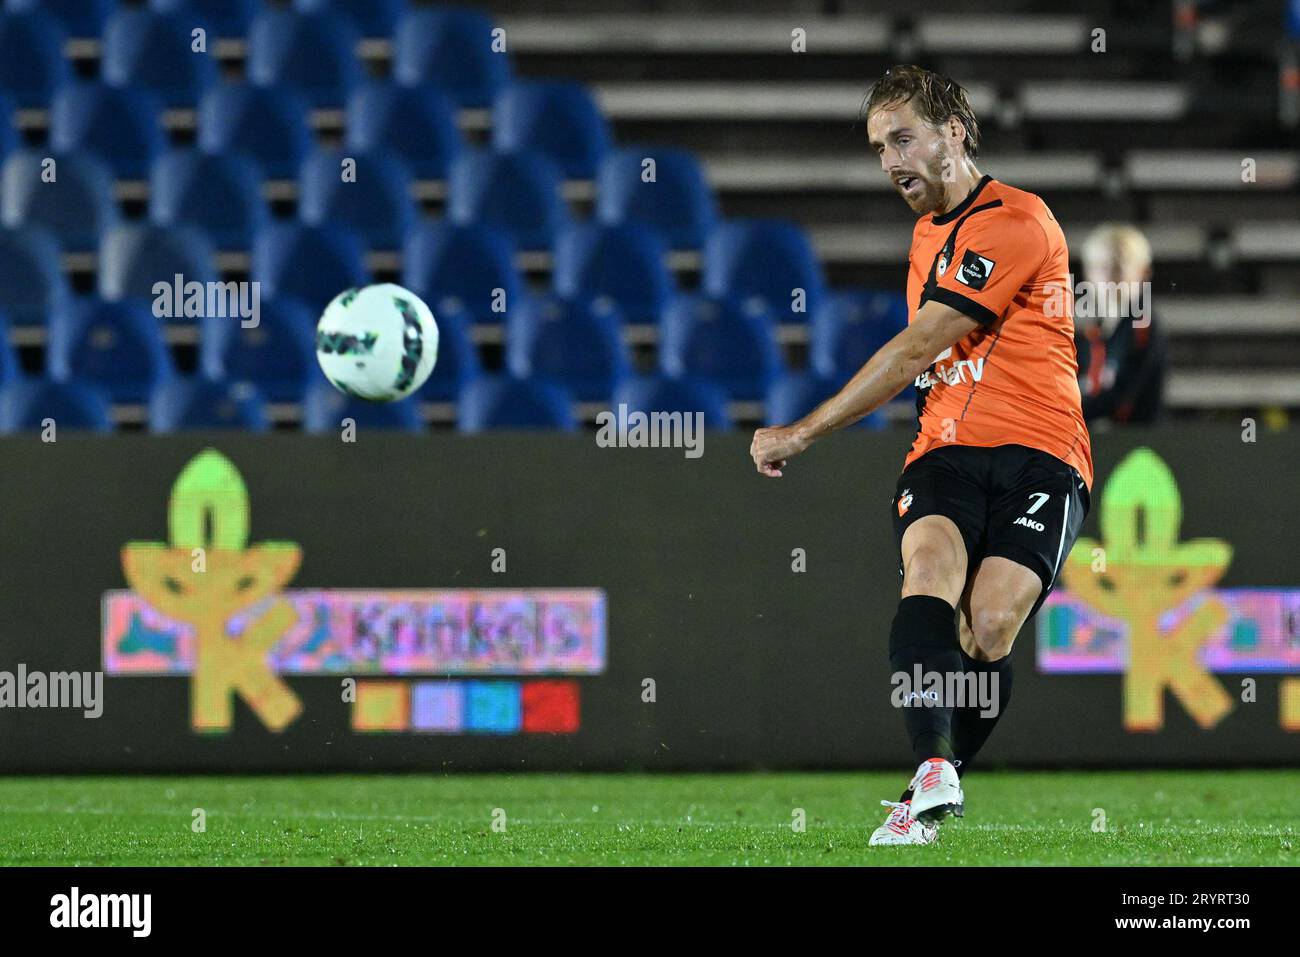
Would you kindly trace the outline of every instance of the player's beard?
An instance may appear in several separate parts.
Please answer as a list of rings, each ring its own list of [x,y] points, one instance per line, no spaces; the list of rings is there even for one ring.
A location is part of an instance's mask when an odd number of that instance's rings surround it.
[[[946,201],[946,191],[943,176],[943,171],[947,157],[946,152],[940,152],[926,167],[925,172],[917,177],[923,184],[921,191],[910,197],[899,189],[899,193],[912,210],[919,215],[932,214],[942,209]]]

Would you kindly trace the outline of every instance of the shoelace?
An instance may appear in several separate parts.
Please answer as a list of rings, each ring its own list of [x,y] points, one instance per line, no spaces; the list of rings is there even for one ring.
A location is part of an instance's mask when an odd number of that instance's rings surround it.
[[[910,809],[907,804],[899,802],[891,802],[883,799],[880,804],[894,809],[884,825],[899,834],[907,835],[910,826]]]

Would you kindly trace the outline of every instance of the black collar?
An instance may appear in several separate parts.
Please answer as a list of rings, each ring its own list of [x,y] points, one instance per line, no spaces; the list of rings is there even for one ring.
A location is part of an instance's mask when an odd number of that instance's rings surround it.
[[[979,181],[975,187],[964,200],[950,211],[940,216],[931,217],[934,225],[943,225],[951,222],[967,211],[985,186],[992,181],[992,177],[986,174]]]

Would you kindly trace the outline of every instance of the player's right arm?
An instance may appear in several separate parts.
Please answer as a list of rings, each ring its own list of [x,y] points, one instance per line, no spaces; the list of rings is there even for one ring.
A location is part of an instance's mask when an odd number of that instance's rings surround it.
[[[953,307],[937,301],[930,301],[921,307],[912,323],[873,355],[842,389],[803,418],[789,426],[758,429],[751,445],[751,454],[759,473],[779,478],[786,459],[801,452],[817,439],[854,423],[891,399],[931,365],[937,356],[979,327],[979,323]]]

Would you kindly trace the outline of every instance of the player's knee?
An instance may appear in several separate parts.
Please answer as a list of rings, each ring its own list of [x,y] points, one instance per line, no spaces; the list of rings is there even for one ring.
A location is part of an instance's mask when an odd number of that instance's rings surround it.
[[[904,597],[911,595],[930,595],[943,598],[955,606],[962,590],[961,569],[957,568],[949,549],[938,547],[921,546],[912,552],[906,565],[902,593]]]
[[[971,630],[974,642],[982,660],[995,661],[1009,654],[1022,623],[1022,616],[1019,611],[1009,606],[1001,605],[994,605],[973,610],[971,618]]]

